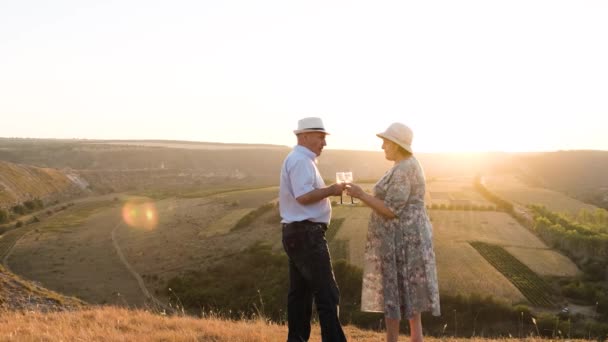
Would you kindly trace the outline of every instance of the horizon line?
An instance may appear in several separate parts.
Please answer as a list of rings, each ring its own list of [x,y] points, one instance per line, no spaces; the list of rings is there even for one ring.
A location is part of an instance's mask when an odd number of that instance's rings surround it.
[[[296,145],[289,145],[266,143],[256,143],[226,142],[191,140],[163,139],[154,138],[142,139],[116,139],[94,138],[65,138],[43,137],[0,137],[0,139],[11,140],[48,140],[61,141],[84,142],[98,142],[102,143],[109,142],[164,142],[192,144],[219,145],[225,146],[229,145],[236,146],[257,146],[280,147],[289,149]],[[472,150],[450,151],[446,150],[440,151],[423,151],[414,151],[414,154],[514,154],[537,153],[575,152],[608,152],[608,150],[595,149],[591,148],[579,148],[575,149],[538,150],[516,151],[492,150]],[[323,150],[340,151],[373,152],[382,152],[382,149],[353,149],[328,147]]]

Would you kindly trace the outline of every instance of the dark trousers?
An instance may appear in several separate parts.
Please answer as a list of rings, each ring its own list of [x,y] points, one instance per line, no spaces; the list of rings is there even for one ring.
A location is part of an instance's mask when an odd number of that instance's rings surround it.
[[[283,224],[283,246],[289,258],[289,273],[290,283],[288,297],[288,342],[297,341],[308,341],[310,335],[313,298],[318,312],[321,328],[322,342],[339,342],[346,341],[338,316],[339,304],[339,291],[334,276],[329,252],[325,235],[327,225],[306,221]]]

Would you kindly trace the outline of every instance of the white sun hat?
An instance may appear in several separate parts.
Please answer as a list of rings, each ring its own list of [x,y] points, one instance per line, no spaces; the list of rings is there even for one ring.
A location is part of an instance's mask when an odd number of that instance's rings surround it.
[[[391,141],[395,143],[403,148],[408,152],[413,153],[412,149],[413,131],[407,126],[401,123],[396,122],[391,124],[384,132],[376,134],[378,137],[386,139]]]
[[[317,117],[309,117],[298,120],[298,129],[294,130],[294,134],[298,135],[297,134],[309,132],[321,132],[326,134],[330,134],[325,130],[323,123],[321,119]]]

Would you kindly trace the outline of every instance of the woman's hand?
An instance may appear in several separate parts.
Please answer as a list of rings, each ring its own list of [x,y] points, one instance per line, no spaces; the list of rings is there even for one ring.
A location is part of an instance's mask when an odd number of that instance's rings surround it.
[[[354,197],[354,198],[361,199],[361,198],[365,193],[361,187],[357,185],[352,183],[348,183],[347,185],[346,183],[346,191],[347,195]]]

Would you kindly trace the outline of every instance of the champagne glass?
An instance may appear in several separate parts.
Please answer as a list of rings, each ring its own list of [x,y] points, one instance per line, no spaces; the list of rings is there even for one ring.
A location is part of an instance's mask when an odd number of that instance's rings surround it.
[[[343,179],[345,183],[352,183],[353,181],[353,173],[349,171],[350,172],[344,172]],[[350,196],[351,198],[351,204],[354,204],[354,201],[352,196]]]
[[[336,183],[345,183],[345,172],[336,172]],[[340,204],[343,204],[343,201],[342,194],[340,194]]]

